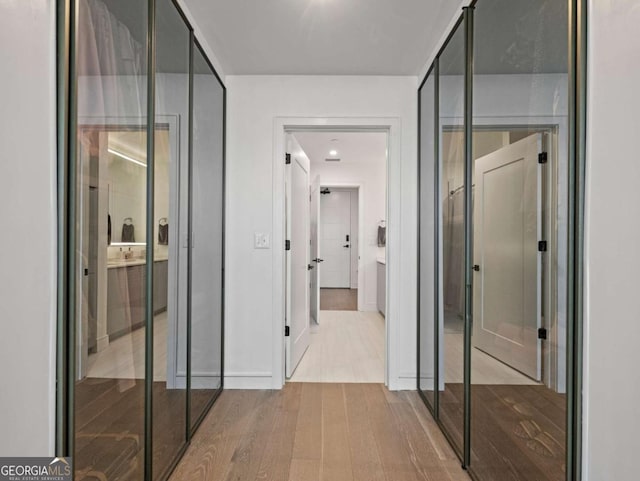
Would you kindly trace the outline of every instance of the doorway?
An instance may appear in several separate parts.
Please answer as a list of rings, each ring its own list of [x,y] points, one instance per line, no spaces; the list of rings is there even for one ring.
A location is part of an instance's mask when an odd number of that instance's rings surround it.
[[[320,311],[358,311],[358,281],[359,259],[358,244],[359,232],[359,188],[337,187],[322,185],[320,189],[320,201],[318,243],[321,266],[319,266],[320,306]]]
[[[388,132],[380,131],[308,130],[287,132],[287,162],[285,172],[285,228],[289,248],[285,256],[286,288],[285,368],[287,379],[294,382],[384,382],[387,322],[378,308],[380,296],[386,301],[386,272],[378,269],[378,261],[386,257],[386,245],[380,243],[380,226],[386,219]],[[305,200],[299,184],[303,184],[308,177]],[[307,204],[304,208],[295,207],[295,202]],[[295,249],[302,243],[310,249]],[[301,293],[300,285],[306,286],[307,292]],[[308,310],[300,309],[307,304]]]

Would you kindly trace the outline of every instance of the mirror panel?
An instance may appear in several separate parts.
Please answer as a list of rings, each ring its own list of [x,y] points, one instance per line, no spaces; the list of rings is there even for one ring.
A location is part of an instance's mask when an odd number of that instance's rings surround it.
[[[464,305],[465,300],[464,265],[464,134],[463,126],[464,108],[464,74],[465,68],[464,45],[464,24],[459,24],[439,58],[439,122],[440,168],[439,189],[441,202],[440,263],[442,273],[439,292],[440,317],[439,321],[440,343],[440,365],[439,418],[453,442],[456,451],[461,455],[463,446],[464,398]]]
[[[189,77],[190,31],[171,0],[156,0],[156,104],[154,220],[154,344],[153,348],[154,368],[153,391],[153,444],[152,471],[154,479],[165,479],[187,441],[186,347],[187,314],[186,289],[188,247],[179,241],[187,235],[189,134]]]
[[[435,116],[436,112],[435,97],[436,93],[435,88],[437,71],[433,70],[427,77],[419,92],[420,121],[419,200],[419,290],[418,294],[419,312],[419,366],[418,387],[430,406],[434,408],[435,356],[435,326],[436,312],[434,303],[435,297],[434,273],[436,257],[434,235],[436,224],[434,197],[434,190],[436,170],[437,165],[435,147]]]
[[[77,64],[77,151],[75,196],[76,200],[76,301],[77,323],[75,327],[75,441],[74,466],[77,479],[138,480],[144,478],[145,336],[146,273],[146,222],[147,128],[146,67],[147,1],[138,0],[125,2],[80,0],[76,2],[77,14],[76,46]]]
[[[477,267],[473,279],[473,321],[471,357],[471,424],[472,470],[481,480],[564,480],[566,471],[566,365],[567,247],[568,157],[568,2],[553,0],[482,0],[477,3],[474,16],[473,139],[474,202],[473,215],[473,259]],[[539,339],[539,329],[545,329],[546,340]],[[540,251],[538,241],[546,241],[546,250]],[[539,163],[544,152],[547,161]]]
[[[224,90],[213,70],[199,47],[194,52],[193,154],[192,161],[192,245],[191,280],[191,426],[195,427],[222,386],[222,369],[223,247],[224,233],[223,229],[224,171]]]

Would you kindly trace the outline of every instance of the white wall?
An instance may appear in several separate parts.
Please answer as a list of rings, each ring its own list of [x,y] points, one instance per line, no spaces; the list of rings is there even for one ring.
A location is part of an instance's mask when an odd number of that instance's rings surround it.
[[[640,257],[640,159],[638,141],[640,129],[640,96],[638,92],[640,81],[640,37],[637,32],[640,21],[640,6],[636,0],[589,0],[587,173],[585,278],[584,450],[585,481],[629,481],[638,479],[637,455],[640,450],[638,403],[640,398],[639,355],[640,328],[638,304]]]
[[[393,282],[399,283],[399,298],[394,300],[398,322],[395,334],[396,343],[389,361],[392,374],[388,382],[391,388],[415,389],[416,215],[416,159],[417,81],[415,77],[227,76],[228,99],[227,134],[227,263],[226,268],[225,387],[280,388],[282,381],[281,365],[274,349],[274,331],[283,319],[274,319],[274,278],[278,277],[274,269],[273,250],[253,250],[253,232],[274,232],[273,157],[277,138],[274,132],[277,117],[386,117],[400,122],[400,143],[392,147],[400,150],[401,164],[388,182],[398,185],[398,192],[389,192],[390,200],[395,193],[398,199],[397,213],[400,230],[396,271],[391,273]]]
[[[360,268],[363,274],[363,285],[358,288],[364,292],[363,304],[359,306],[361,310],[372,311],[377,311],[377,258],[381,250],[384,256],[384,249],[379,248],[377,244],[377,229],[380,220],[386,219],[386,161],[385,154],[383,151],[380,159],[373,159],[369,162],[348,163],[342,164],[324,162],[312,163],[311,168],[312,176],[319,175],[321,186],[360,184],[363,196],[363,205],[357,207],[363,210],[362,214],[363,224],[363,237],[360,243],[362,250],[360,254]],[[357,201],[358,194],[355,190],[354,195]]]
[[[0,391],[0,456],[52,456],[54,449],[56,276],[56,153],[55,130],[55,2],[44,0],[13,0],[0,2],[0,64],[2,68],[0,102],[2,113],[0,124],[0,214],[4,228],[0,247],[0,365],[2,384]]]

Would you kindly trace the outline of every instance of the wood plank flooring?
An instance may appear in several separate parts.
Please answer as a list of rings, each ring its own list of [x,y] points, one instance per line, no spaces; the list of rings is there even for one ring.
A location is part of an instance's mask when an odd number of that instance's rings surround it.
[[[76,384],[76,431],[74,464],[76,481],[137,481],[143,478],[144,417],[144,384],[142,380],[124,379],[87,378]],[[158,476],[167,471],[186,441],[185,429],[186,417],[186,390],[167,389],[165,382],[155,382],[153,386],[154,396],[153,437],[153,471]],[[193,420],[202,412],[215,394],[215,390],[193,389],[191,393],[191,404]]]
[[[324,288],[320,289],[320,310],[343,311],[357,311],[357,289]]]
[[[541,385],[539,383],[489,355],[476,348],[472,348],[472,367],[471,380],[472,384],[523,385]],[[446,383],[462,383],[464,370],[464,337],[463,333],[444,332],[444,374]]]
[[[319,325],[312,322],[310,337],[310,345],[289,381],[296,382],[371,382],[384,383],[384,375],[385,319],[376,312],[340,311],[321,311]]]
[[[541,385],[472,385],[472,453],[471,466],[480,479],[495,481],[561,481],[565,479],[565,397]],[[462,442],[462,429],[463,384],[448,384],[440,396],[440,411],[441,419],[457,444]]]
[[[145,328],[142,327],[122,336],[111,342],[100,352],[89,355],[87,361],[87,371],[86,376],[92,378],[123,379],[145,379]],[[154,315],[154,381],[166,381],[167,363],[167,311]]]
[[[468,481],[469,477],[460,467],[459,461],[415,392],[390,392],[381,384],[289,383],[281,391],[229,390],[223,392],[196,434],[188,450],[171,477],[171,481],[415,481]]]

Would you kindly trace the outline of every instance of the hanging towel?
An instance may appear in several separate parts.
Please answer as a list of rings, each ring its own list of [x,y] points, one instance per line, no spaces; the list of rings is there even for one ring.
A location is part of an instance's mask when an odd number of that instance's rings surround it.
[[[379,248],[380,247],[384,247],[386,244],[386,227],[380,226],[378,226],[378,232],[377,239]]]
[[[168,245],[169,241],[169,232],[168,234],[169,224],[167,223],[163,224],[159,224],[158,229],[158,244],[161,245]]]
[[[135,242],[134,225],[132,224],[123,224],[122,231],[122,236],[121,241],[124,242]]]

